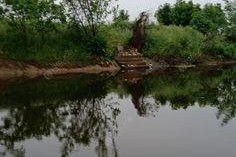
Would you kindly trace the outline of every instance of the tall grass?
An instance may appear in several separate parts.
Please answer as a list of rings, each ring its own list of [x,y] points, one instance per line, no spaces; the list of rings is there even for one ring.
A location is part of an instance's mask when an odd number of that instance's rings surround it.
[[[27,41],[23,38],[21,34],[16,30],[12,30],[10,26],[5,23],[1,22],[0,25],[0,51],[2,52],[2,56],[10,59],[24,61],[33,61],[41,63],[67,62],[87,61],[90,56],[89,52],[87,52],[85,47],[78,37],[75,41],[74,36],[79,33],[74,31],[67,28],[67,26],[57,26],[57,30],[46,34],[43,40],[40,35],[35,32],[29,32],[27,35]]]
[[[187,58],[191,59],[200,55],[201,53],[200,49],[204,39],[204,36],[199,32],[189,27],[166,26],[165,26],[152,26],[152,27],[148,29],[148,33],[147,38],[146,45],[144,49],[145,55],[149,57],[152,57],[156,55],[163,55],[180,57]]]
[[[114,53],[115,51],[114,47],[118,45],[120,45],[124,46],[128,45],[128,43],[132,36],[132,31],[131,24],[129,23],[124,23],[126,24],[114,25],[116,24],[107,25],[103,25],[100,29],[102,35],[107,42],[108,48],[107,46],[107,51],[106,55],[111,58],[114,57]]]
[[[232,59],[236,59],[236,43],[231,41],[229,41],[224,37],[217,36],[213,38],[208,40],[203,44],[202,51],[203,53],[212,55],[216,55],[222,58]]]
[[[78,29],[65,25],[60,24],[56,25],[56,31],[52,31],[46,34],[43,40],[41,34],[34,32],[28,32],[28,39],[26,42],[19,30],[13,30],[5,21],[0,21],[0,57],[23,61],[33,61],[46,64],[57,62],[71,62],[89,63],[94,57],[90,50],[94,43],[93,41],[85,40],[83,34]],[[205,36],[196,30],[192,29],[191,27],[163,26],[152,25],[147,28],[147,35],[145,47],[143,49],[144,55],[150,58],[160,55],[171,57],[176,57],[191,60],[193,60],[204,54],[208,54],[220,56],[224,58],[232,58],[236,59],[236,44],[225,39],[225,38],[217,36],[210,40],[206,40]],[[101,47],[105,54],[102,54],[101,58],[110,59],[114,59],[115,46],[118,45],[126,46],[131,38],[132,36],[132,29],[133,23],[129,22],[125,22],[121,23],[105,24],[99,26],[99,36],[98,40],[102,42],[96,40],[96,44]]]

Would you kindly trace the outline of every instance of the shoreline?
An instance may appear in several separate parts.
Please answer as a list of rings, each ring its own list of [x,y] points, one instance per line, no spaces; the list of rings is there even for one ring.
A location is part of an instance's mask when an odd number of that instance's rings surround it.
[[[43,67],[39,65],[28,64],[16,61],[0,60],[0,81],[6,81],[13,78],[27,78],[31,79],[39,77],[47,77],[64,75],[75,74],[97,74],[108,73],[111,75],[115,76],[121,69],[119,65],[114,61],[111,61],[109,66],[105,67],[97,64],[95,65],[91,65],[83,67],[79,66],[70,67],[66,66],[56,67]],[[231,65],[236,64],[236,60],[228,61],[215,61],[207,62],[200,64],[179,64],[175,65],[163,64],[162,63],[151,60],[148,61],[151,62],[153,66],[150,70],[152,72],[160,70],[158,69],[177,68],[188,68],[203,67],[218,66]]]
[[[91,65],[83,67],[79,66],[67,67],[69,66],[51,67],[43,67],[39,65],[28,64],[15,61],[0,60],[0,80],[3,81],[8,80],[14,78],[27,78],[31,79],[39,77],[47,77],[64,75],[75,74],[95,74],[108,73],[112,75],[114,75],[120,71],[120,67],[118,65],[115,61],[110,62],[110,63],[109,67],[104,67],[100,65]]]

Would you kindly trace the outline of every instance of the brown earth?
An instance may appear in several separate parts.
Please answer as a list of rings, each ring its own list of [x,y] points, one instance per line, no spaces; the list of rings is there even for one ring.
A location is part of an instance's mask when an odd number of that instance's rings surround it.
[[[180,57],[170,56],[158,55],[154,57],[152,62],[154,66],[154,68],[157,67],[188,67],[205,66],[212,66],[223,65],[232,64],[236,64],[236,60],[224,59],[214,56],[207,55],[203,55],[199,57],[194,60],[190,60],[184,59]]]
[[[120,70],[119,65],[115,61],[86,66],[81,66],[79,63],[78,65],[74,64],[55,64],[52,66],[43,66],[35,63],[4,60],[0,59],[0,81],[5,82],[16,79],[21,78],[30,78],[47,77],[63,75],[72,74],[98,74],[109,73],[109,75],[113,75],[117,74]],[[236,64],[236,61],[228,60],[220,60],[212,57],[206,56],[199,58],[197,62],[191,62],[184,60],[180,58],[174,58],[170,57],[159,56],[151,60],[149,59],[145,59],[148,63],[152,64],[152,68],[149,73],[171,67],[178,68],[186,68],[200,66],[214,66],[232,64]]]
[[[38,65],[30,63],[25,63],[13,61],[5,60],[0,60],[0,81],[8,80],[14,78],[21,78],[19,77],[26,78],[35,78],[43,76],[46,77],[61,75],[72,74],[82,74],[80,73],[92,74],[109,73],[113,74],[117,73],[120,69],[120,67],[115,63],[117,62],[111,62],[103,63],[98,65],[94,65],[83,67],[79,65],[72,65],[74,66],[68,65],[62,65],[49,67],[45,67]]]

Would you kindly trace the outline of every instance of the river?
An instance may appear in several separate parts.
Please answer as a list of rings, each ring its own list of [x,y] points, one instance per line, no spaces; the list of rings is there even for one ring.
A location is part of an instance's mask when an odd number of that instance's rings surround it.
[[[75,157],[79,156],[84,157],[202,157],[236,157],[236,118],[236,66],[220,67],[160,70],[154,73],[148,74],[132,71],[121,73],[115,76],[104,75],[81,75],[39,78],[31,80],[25,79],[16,80],[5,83],[0,83],[0,156],[35,157]]]

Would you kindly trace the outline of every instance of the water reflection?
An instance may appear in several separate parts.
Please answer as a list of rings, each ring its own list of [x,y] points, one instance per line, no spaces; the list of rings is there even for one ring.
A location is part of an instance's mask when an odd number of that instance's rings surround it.
[[[0,139],[2,145],[6,146],[7,150],[11,150],[11,152],[21,151],[19,150],[14,150],[15,143],[23,140],[34,138],[40,140],[53,134],[56,136],[63,145],[61,151],[63,156],[68,156],[75,146],[75,144],[85,145],[89,145],[92,139],[98,142],[97,151],[100,156],[107,156],[106,139],[109,133],[113,139],[117,126],[115,119],[119,113],[119,109],[115,108],[116,102],[111,99],[106,99],[106,95],[108,92],[108,84],[109,80],[106,78],[91,78],[83,77],[78,79],[60,80],[52,80],[48,81],[42,80],[35,82],[31,82],[14,86],[1,93],[1,108],[7,108],[8,112],[7,115],[2,118],[3,124],[0,128]]]
[[[192,69],[182,72],[175,70],[171,70],[167,72],[159,72],[144,76],[136,72],[129,74],[125,73],[121,74],[114,78],[109,77],[89,76],[83,76],[67,78],[57,78],[50,80],[40,80],[26,81],[2,87],[0,94],[0,111],[1,115],[0,130],[0,144],[6,149],[2,150],[2,156],[10,154],[17,156],[24,156],[25,152],[24,147],[19,146],[19,143],[32,138],[39,140],[53,135],[59,140],[62,145],[61,150],[61,156],[69,156],[74,149],[76,145],[89,146],[94,140],[96,143],[96,148],[97,156],[107,157],[108,156],[119,156],[116,144],[116,136],[119,130],[117,118],[120,114],[119,101],[116,95],[121,99],[129,99],[129,96],[139,116],[146,117],[158,114],[158,109],[162,106],[170,105],[173,110],[186,109],[191,106],[198,105],[201,107],[211,106],[217,109],[217,114],[216,118],[220,119],[222,126],[226,125],[235,117],[236,111],[236,71],[234,66],[229,68]],[[133,75],[133,79],[129,79]]]

